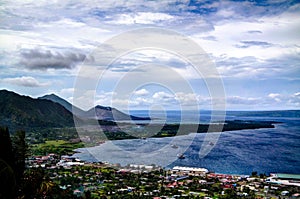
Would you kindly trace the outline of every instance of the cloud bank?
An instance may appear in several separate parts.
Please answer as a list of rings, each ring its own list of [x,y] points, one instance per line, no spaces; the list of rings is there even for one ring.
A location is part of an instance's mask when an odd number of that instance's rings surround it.
[[[86,59],[86,55],[81,53],[71,52],[59,52],[51,50],[47,50],[35,48],[36,49],[22,49],[20,53],[21,58],[20,65],[24,66],[29,69],[34,70],[60,69],[71,69],[75,67],[78,63],[82,62]]]
[[[13,84],[18,86],[29,87],[40,87],[47,86],[50,84],[48,83],[42,83],[37,80],[33,77],[27,76],[21,76],[23,77],[6,78],[2,79],[2,82],[5,83]]]

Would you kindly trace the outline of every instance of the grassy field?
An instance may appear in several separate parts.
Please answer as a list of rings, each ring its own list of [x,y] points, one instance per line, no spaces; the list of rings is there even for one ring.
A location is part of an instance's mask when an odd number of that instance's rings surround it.
[[[72,143],[67,141],[61,140],[50,140],[52,141],[47,141],[44,143],[31,145],[31,151],[32,155],[46,155],[50,153],[54,153],[60,155],[74,154],[73,150],[79,148],[84,147],[84,144],[80,142],[76,143]]]

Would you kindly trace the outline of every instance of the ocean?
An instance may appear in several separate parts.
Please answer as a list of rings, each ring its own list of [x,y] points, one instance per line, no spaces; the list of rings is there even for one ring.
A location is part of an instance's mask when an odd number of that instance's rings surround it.
[[[199,156],[199,152],[203,146],[202,144],[206,142],[205,138],[208,134],[192,133],[188,135],[163,138],[152,138],[127,140],[109,141],[99,146],[86,148],[77,149],[78,153],[74,154],[74,156],[85,161],[92,162],[99,161],[113,163],[118,163],[124,166],[128,164],[154,164],[169,168],[176,166],[201,167],[219,173],[249,175],[254,171],[267,174],[272,173],[289,173],[300,174],[300,117],[276,117],[267,113],[254,117],[240,112],[229,112],[226,116],[226,120],[256,120],[260,121],[264,120],[280,122],[282,123],[275,124],[275,128],[247,130],[229,131],[215,134],[216,139],[213,144],[212,150],[204,157]],[[167,123],[191,123],[195,122],[195,112],[192,111],[185,115],[184,121],[182,120],[180,111],[167,111],[166,113],[158,112],[152,112],[150,116],[157,119],[165,117]],[[204,111],[200,113],[199,123],[207,123],[210,121],[210,111]],[[137,116],[149,116],[148,111],[131,111],[130,114]],[[184,154],[185,159],[179,159],[177,154]]]

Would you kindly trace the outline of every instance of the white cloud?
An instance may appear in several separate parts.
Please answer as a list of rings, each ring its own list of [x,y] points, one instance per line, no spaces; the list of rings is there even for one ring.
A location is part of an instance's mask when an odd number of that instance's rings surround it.
[[[169,93],[163,92],[165,91],[162,91],[154,93],[152,97],[153,97],[153,99],[160,101],[169,101],[174,99],[175,97],[175,96]]]
[[[254,105],[260,102],[262,100],[259,98],[248,97],[234,96],[228,96],[226,101],[228,104],[241,105]]]
[[[74,88],[64,88],[62,89],[61,89],[59,93],[63,96],[66,96],[71,97],[72,96],[74,92]]]
[[[173,19],[173,16],[170,15],[165,13],[144,12],[137,12],[139,13],[121,14],[117,15],[113,21],[110,23],[117,24],[129,25],[136,24],[147,24],[147,25],[151,24],[160,23],[163,21],[169,20]]]
[[[295,92],[297,93],[292,94],[288,100],[287,103],[292,107],[298,108],[299,110],[300,106],[300,92]]]
[[[199,104],[197,103],[202,103],[198,100],[200,100],[200,96],[194,93],[188,93],[178,92],[177,94],[176,92],[175,99],[183,106],[194,106]]]
[[[133,93],[133,95],[144,96],[149,94],[149,91],[143,88],[143,89],[138,90]]]
[[[137,98],[133,98],[128,101],[128,105],[131,107],[139,107],[137,108],[145,107],[143,108],[151,106],[154,102],[154,100],[148,97],[135,97]]]
[[[42,83],[37,80],[33,77],[27,76],[23,76],[21,77],[9,78],[5,78],[1,80],[2,82],[12,84],[19,86],[28,87],[39,87],[51,85],[48,83]]]
[[[295,95],[293,96],[300,97],[300,92],[297,92],[293,94]]]
[[[298,52],[292,52],[278,57],[266,59],[268,58],[261,59],[257,57],[253,56],[239,57],[241,58],[235,57],[229,57],[225,56],[219,57],[215,57],[217,68],[220,73],[221,73],[222,77],[237,78],[265,78],[281,76],[281,78],[292,79],[298,78],[300,64],[299,60],[300,60]],[[286,66],[290,66],[287,68]]]
[[[231,96],[227,96],[227,109],[240,109],[243,107],[247,107],[242,109],[250,110],[269,110],[280,109],[284,107],[284,109],[299,109],[300,107],[300,93],[289,94],[271,93],[266,96],[260,97],[253,97]]]
[[[280,96],[280,94],[276,93],[270,93],[268,96],[271,98],[276,98]]]
[[[231,57],[236,59],[240,59],[244,57],[252,57],[258,60],[254,65],[260,64],[260,61],[266,61],[280,57],[291,56],[295,54],[299,54],[299,46],[295,45],[299,43],[300,37],[297,33],[300,28],[300,20],[293,20],[299,17],[299,7],[297,8],[298,12],[291,9],[279,9],[276,7],[271,11],[267,11],[268,6],[254,6],[253,3],[247,2],[225,2],[218,6],[219,12],[231,11],[229,12],[236,12],[228,18],[224,17],[219,18],[214,15],[211,15],[211,20],[216,20],[214,23],[214,30],[208,34],[199,33],[193,36],[207,52],[218,58],[225,57]],[[286,66],[290,64],[287,59],[286,61],[279,62],[275,65],[281,65],[282,69],[289,70]],[[262,68],[257,74],[261,75],[269,73]],[[215,39],[213,40],[208,40],[204,38],[208,36]],[[252,64],[251,64],[247,72],[251,72]],[[265,14],[268,12],[274,12],[275,13]],[[256,12],[254,9],[259,8]],[[236,68],[240,68],[240,64]],[[278,12],[280,14],[273,14]],[[255,68],[257,70],[259,66]]]
[[[107,92],[101,91],[101,92],[96,94],[95,99],[95,100],[94,104],[96,105],[100,105],[111,106],[115,99],[116,99],[117,93],[113,92]]]
[[[83,60],[83,56],[93,51],[97,46],[118,33],[142,27],[164,27],[183,33],[203,47],[216,63],[219,71],[226,80],[236,81],[238,85],[242,85],[232,95],[243,93],[239,96],[228,96],[229,106],[239,105],[239,107],[264,107],[299,107],[299,98],[294,85],[289,84],[283,92],[276,87],[281,83],[281,79],[294,81],[298,85],[300,70],[300,48],[298,44],[300,40],[299,30],[300,26],[299,16],[300,4],[296,2],[270,1],[264,3],[245,1],[224,1],[204,2],[165,0],[167,1],[146,1],[134,0],[122,1],[116,0],[106,1],[102,0],[72,1],[48,1],[18,0],[16,1],[4,1],[1,7],[5,12],[1,15],[0,34],[1,39],[0,44],[1,57],[0,62],[1,82],[8,84],[22,86],[43,86],[47,84],[36,80],[41,77],[61,82],[60,86],[53,84],[47,89],[55,91],[60,90],[62,85],[69,87],[74,83],[72,78],[65,78],[66,74],[73,77],[77,75],[76,65]],[[193,70],[187,67],[186,63],[169,55],[161,52],[153,53],[144,51],[134,53],[117,66],[112,67],[105,78],[109,80],[105,85],[115,85],[110,83],[136,66],[148,63],[156,63],[168,65],[185,80],[191,80],[199,79],[199,75]],[[172,95],[161,93],[152,94],[138,90],[130,103],[139,106],[156,103],[175,104],[179,101],[187,106],[196,98],[199,104],[209,104],[209,99],[194,94],[184,93],[179,93],[180,89],[184,91],[182,82],[179,76],[169,75],[171,70],[159,71],[150,74],[154,83],[162,80],[164,84],[170,83],[179,89]],[[83,105],[94,105],[94,101],[100,104],[110,105],[112,95],[116,103],[125,107],[128,103],[127,96],[118,96],[108,93],[101,93],[93,99],[88,99],[89,95],[83,95]],[[272,78],[279,81],[265,90],[264,83],[258,82],[253,90],[257,91],[253,96],[248,97],[249,93],[245,91],[245,85],[253,80],[263,79],[268,81]],[[137,80],[128,84],[135,84],[140,79],[150,79],[146,72],[137,71],[131,76]],[[82,76],[96,79],[97,69],[82,71]],[[65,96],[70,96],[72,89],[62,89],[61,94]],[[196,83],[193,87],[198,88]]]
[[[300,108],[300,92],[289,94],[271,93],[263,97],[249,96],[245,97],[236,95],[228,96],[224,99],[219,98],[213,99],[209,96],[204,96],[194,93],[177,92],[172,94],[168,92],[162,91],[154,92],[152,95],[150,91],[146,96],[141,95],[123,96],[113,92],[106,92],[102,91],[95,95],[95,100],[90,96],[95,94],[91,91],[88,91],[77,100],[82,102],[79,107],[87,109],[97,105],[110,106],[123,110],[134,109],[149,109],[154,106],[159,106],[164,107],[165,110],[177,110],[184,109],[189,110],[200,109],[209,109],[213,108],[213,103],[226,103],[227,110],[267,110],[274,109],[274,107],[285,107],[285,109],[291,109]],[[84,107],[88,104],[90,104],[88,107]],[[143,91],[141,93],[147,93]],[[150,94],[153,97],[149,97]]]

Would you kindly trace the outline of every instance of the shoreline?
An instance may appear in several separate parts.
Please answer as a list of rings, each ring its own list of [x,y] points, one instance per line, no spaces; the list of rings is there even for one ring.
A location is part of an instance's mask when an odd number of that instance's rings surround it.
[[[218,133],[228,131],[243,130],[252,129],[275,128],[274,124],[278,124],[283,122],[273,121],[267,121],[245,120],[227,120],[223,123],[197,124],[180,123],[164,124],[153,124],[149,125],[142,123],[136,123],[135,125],[126,123],[119,124],[112,121],[110,125],[98,123],[101,129],[102,127],[101,131],[105,136],[105,140],[99,138],[99,141],[117,140],[132,139],[150,138],[155,138],[172,137],[182,135],[187,135],[191,133]],[[97,134],[98,132],[94,130],[95,126],[81,126],[84,130],[89,132],[89,134],[83,133],[80,138],[83,139],[82,141],[88,140],[87,144],[91,140],[97,142]]]

